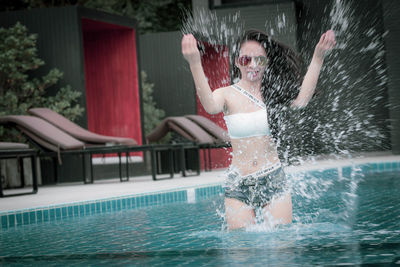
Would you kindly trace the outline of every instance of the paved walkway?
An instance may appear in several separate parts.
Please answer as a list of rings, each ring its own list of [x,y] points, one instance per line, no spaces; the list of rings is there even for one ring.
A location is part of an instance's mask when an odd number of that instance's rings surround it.
[[[23,209],[78,202],[131,195],[152,192],[172,190],[183,188],[199,187],[208,185],[221,183],[224,179],[224,170],[214,170],[211,172],[202,172],[200,176],[182,177],[178,174],[172,179],[153,181],[150,176],[144,176],[131,178],[129,182],[120,182],[119,179],[99,180],[93,184],[71,183],[67,183],[49,186],[40,186],[37,194],[3,198],[0,199],[0,212]],[[314,169],[322,169],[350,165],[352,161],[348,159],[335,159],[335,157],[325,157],[321,156],[313,160],[305,160],[301,166],[290,166],[284,170],[289,173]],[[372,153],[355,156],[353,156],[353,162],[357,164],[371,162],[400,161],[400,155],[393,155],[386,152],[380,153]]]

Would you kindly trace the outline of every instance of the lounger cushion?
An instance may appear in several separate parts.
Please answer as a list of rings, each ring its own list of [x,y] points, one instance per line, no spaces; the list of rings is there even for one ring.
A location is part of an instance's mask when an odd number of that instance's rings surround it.
[[[225,130],[209,119],[203,116],[197,115],[186,115],[185,117],[189,119],[197,124],[216,139],[217,139],[218,142],[228,142],[230,141],[229,136],[226,130]]]
[[[0,124],[15,124],[18,128],[35,141],[47,148],[53,151],[63,150],[82,149],[86,145],[82,142],[76,139],[44,120],[33,116],[17,115],[11,115],[9,116],[4,116],[0,117]]]
[[[49,122],[72,136],[81,141],[94,144],[105,144],[109,143],[114,144],[133,145],[137,145],[137,143],[134,139],[122,137],[107,136],[94,133],[87,130],[74,123],[63,116],[47,108],[33,108],[29,110],[30,115],[31,114],[41,118]]]
[[[170,131],[174,131],[190,141],[200,144],[211,144],[216,141],[211,136],[200,127],[194,123],[190,120],[184,117],[166,117],[149,135],[145,136],[148,142],[154,142],[159,140],[163,137]]]
[[[0,142],[0,150],[5,150],[22,149],[28,149],[29,147],[29,145],[21,143],[9,142]]]

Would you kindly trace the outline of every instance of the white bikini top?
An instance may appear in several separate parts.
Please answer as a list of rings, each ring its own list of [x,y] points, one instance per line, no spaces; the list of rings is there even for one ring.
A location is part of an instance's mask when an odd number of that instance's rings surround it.
[[[268,123],[268,118],[266,109],[265,104],[249,93],[235,84],[231,86],[254,102],[256,104],[262,108],[258,111],[245,113],[237,113],[229,115],[225,115],[224,118],[231,139],[270,135],[270,131]]]

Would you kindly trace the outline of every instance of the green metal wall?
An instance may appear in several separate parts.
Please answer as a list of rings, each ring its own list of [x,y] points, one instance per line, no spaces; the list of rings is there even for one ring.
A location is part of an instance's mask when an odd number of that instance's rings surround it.
[[[262,4],[250,6],[245,6],[225,8],[219,8],[215,9],[218,17],[222,17],[232,15],[236,13],[240,14],[240,18],[244,23],[244,29],[257,29],[266,32],[274,38],[293,48],[291,49],[297,50],[297,32],[296,11],[294,2],[290,1],[283,2],[285,3],[269,4]]]
[[[166,32],[164,33],[157,33],[141,35],[139,44],[140,50],[140,61],[141,69],[147,73],[148,81],[154,84],[154,99],[159,107],[165,111],[167,116],[177,116],[196,113],[196,98],[193,80],[190,71],[189,66],[183,57],[181,51],[181,44],[182,34],[179,32]]]

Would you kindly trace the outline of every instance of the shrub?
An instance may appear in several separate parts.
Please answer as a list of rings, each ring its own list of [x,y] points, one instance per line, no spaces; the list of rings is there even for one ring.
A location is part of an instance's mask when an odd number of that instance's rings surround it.
[[[54,85],[62,78],[63,74],[60,70],[53,68],[47,74],[42,77],[33,77],[32,71],[37,69],[45,63],[38,57],[36,44],[37,40],[37,34],[29,34],[27,28],[19,22],[12,27],[8,28],[0,28],[0,116],[7,115],[20,115],[27,114],[28,109],[35,107],[47,107],[63,115],[72,120],[77,119],[82,113],[84,109],[76,102],[82,93],[73,90],[68,86],[59,89],[54,96],[47,95],[47,89]],[[0,140],[18,141],[22,138],[16,131],[10,130],[0,127]]]
[[[147,81],[147,75],[145,71],[141,71],[142,96],[143,109],[144,129],[145,135],[148,135],[161,121],[165,115],[164,110],[157,108],[155,102],[153,98],[153,90],[154,84]]]

